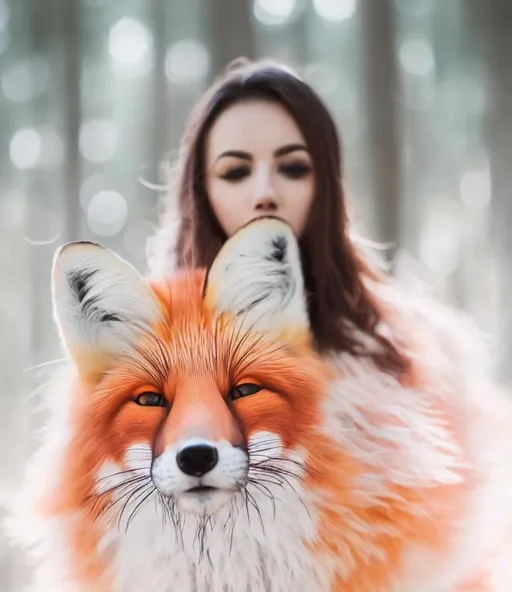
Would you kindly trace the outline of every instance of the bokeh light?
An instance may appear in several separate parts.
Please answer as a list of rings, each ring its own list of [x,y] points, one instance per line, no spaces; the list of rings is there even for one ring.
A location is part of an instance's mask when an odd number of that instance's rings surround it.
[[[2,72],[1,79],[1,85],[3,93],[8,100],[18,103],[26,103],[40,96],[48,89],[50,81],[50,69],[48,63],[44,58],[37,56],[32,57],[18,62],[8,67]]]
[[[199,41],[195,39],[183,39],[175,43],[169,47],[166,55],[165,66],[165,70],[166,76],[170,82],[186,85],[202,81],[208,74],[210,67],[210,58],[209,53],[205,46]]]
[[[490,172],[487,169],[469,171],[462,175],[459,186],[461,198],[464,204],[471,209],[478,210],[486,208],[491,203],[492,192]]]
[[[38,163],[41,156],[42,148],[42,140],[40,134],[33,128],[22,128],[15,132],[11,139],[9,148],[10,158],[16,168],[23,170],[34,168]]]
[[[112,26],[109,35],[109,53],[122,74],[129,76],[140,76],[148,73],[153,67],[153,39],[151,34],[145,26],[139,21],[133,18],[125,17]]]
[[[109,161],[115,154],[118,147],[118,131],[115,123],[109,120],[91,120],[83,124],[81,128],[79,141],[81,154],[89,161],[99,163]]]
[[[413,37],[406,39],[400,44],[399,53],[399,57],[400,63],[404,71],[410,74],[418,76],[424,76],[430,73],[434,70],[435,63],[433,51],[431,45],[426,39]]]
[[[261,24],[269,26],[282,25],[288,23],[292,17],[296,8],[296,0],[255,0],[254,7],[254,14],[256,18]]]
[[[356,0],[313,0],[313,5],[318,16],[326,21],[337,22],[349,20],[355,15],[357,7]]]
[[[89,202],[87,210],[87,220],[91,231],[100,236],[113,236],[120,232],[126,224],[128,213],[128,206],[124,197],[119,193],[115,191],[109,191],[103,190],[94,195]]]

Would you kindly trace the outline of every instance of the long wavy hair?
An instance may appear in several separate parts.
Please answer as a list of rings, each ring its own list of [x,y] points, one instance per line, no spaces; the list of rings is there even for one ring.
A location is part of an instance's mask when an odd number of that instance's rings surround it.
[[[173,187],[164,200],[165,207],[159,230],[150,247],[150,266],[169,269],[171,260],[175,267],[209,267],[227,238],[213,212],[207,195],[205,179],[205,141],[212,126],[221,113],[235,103],[255,98],[279,103],[292,116],[302,133],[311,155],[316,183],[316,191],[308,220],[300,241],[312,331],[319,353],[345,351],[357,356],[371,356],[381,369],[400,375],[408,367],[408,358],[393,342],[378,330],[383,314],[368,284],[377,285],[389,280],[385,270],[358,244],[351,238],[343,182],[341,145],[336,126],[328,110],[316,92],[288,68],[270,61],[252,62],[239,58],[217,79],[191,112],[180,146]]]

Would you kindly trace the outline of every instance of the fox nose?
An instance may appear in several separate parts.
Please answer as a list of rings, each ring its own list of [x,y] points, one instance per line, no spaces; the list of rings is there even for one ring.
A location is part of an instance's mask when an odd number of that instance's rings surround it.
[[[184,447],[177,453],[177,463],[182,472],[190,476],[201,477],[213,469],[218,464],[218,452],[216,448],[208,444],[196,444]]]

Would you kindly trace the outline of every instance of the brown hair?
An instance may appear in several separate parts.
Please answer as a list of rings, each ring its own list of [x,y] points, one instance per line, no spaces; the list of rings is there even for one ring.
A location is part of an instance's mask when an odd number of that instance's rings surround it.
[[[176,194],[168,199],[177,197],[179,213],[178,230],[174,253],[178,267],[210,267],[226,237],[211,208],[206,191],[204,174],[205,140],[216,118],[229,106],[243,100],[258,98],[277,102],[287,110],[299,126],[311,154],[316,182],[316,193],[311,209],[309,219],[300,241],[306,287],[309,298],[309,311],[313,335],[320,352],[343,351],[372,357],[380,368],[399,374],[406,369],[407,359],[390,340],[379,333],[378,328],[382,315],[365,282],[383,282],[387,278],[350,239],[348,218],[342,181],[341,147],[335,123],[322,101],[313,89],[287,68],[270,62],[251,63],[247,60],[236,60],[205,94],[192,112],[181,144],[177,172]],[[168,221],[164,217],[159,239],[167,236],[167,244],[159,245],[171,257],[169,235],[165,228]],[[375,347],[366,345],[369,336]]]

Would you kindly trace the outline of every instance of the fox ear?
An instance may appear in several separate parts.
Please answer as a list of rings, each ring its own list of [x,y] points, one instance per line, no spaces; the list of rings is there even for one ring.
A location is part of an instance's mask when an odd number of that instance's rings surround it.
[[[140,339],[160,318],[160,309],[156,299],[142,278],[134,268],[111,251],[94,243],[74,242],[63,246],[57,252],[54,259],[52,277],[52,290],[54,315],[64,346],[81,373],[96,375],[101,373],[109,366],[113,357],[128,353]]]
[[[294,341],[309,334],[309,325],[299,247],[291,228],[283,222],[274,218],[260,218],[246,225],[226,241],[208,273],[205,295],[205,304],[217,313],[226,313],[239,317],[246,326],[281,339]]]

